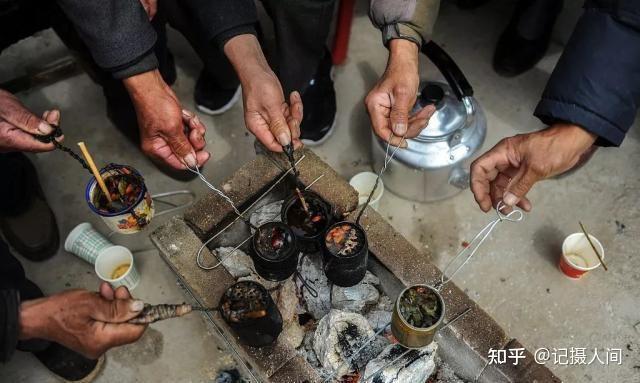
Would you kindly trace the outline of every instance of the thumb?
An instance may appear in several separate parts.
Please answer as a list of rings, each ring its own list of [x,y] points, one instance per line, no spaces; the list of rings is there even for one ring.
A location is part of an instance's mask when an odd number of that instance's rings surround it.
[[[503,202],[507,205],[512,207],[518,204],[522,198],[524,198],[535,183],[540,180],[539,176],[526,165],[521,167],[521,168],[511,180],[508,185],[503,195]]]
[[[406,134],[408,127],[409,113],[413,105],[412,105],[415,98],[415,93],[412,95],[408,89],[404,87],[396,87],[393,91],[393,97],[390,115],[391,128],[396,136],[403,136]]]
[[[187,165],[191,168],[195,168],[197,165],[197,161],[196,157],[195,152],[188,139],[182,130],[176,134],[172,134],[165,138],[167,142],[173,153]]]
[[[291,143],[291,132],[282,112],[278,110],[279,111],[269,111],[269,129],[280,145],[285,146]]]
[[[109,323],[119,323],[126,322],[140,314],[144,307],[144,302],[140,300],[126,299],[115,299],[111,301],[101,298],[96,306],[92,316],[93,320]]]
[[[49,135],[55,130],[50,124],[36,116],[18,102],[16,102],[11,104],[9,108],[2,114],[2,118],[6,121],[24,131],[30,134],[41,135]]]

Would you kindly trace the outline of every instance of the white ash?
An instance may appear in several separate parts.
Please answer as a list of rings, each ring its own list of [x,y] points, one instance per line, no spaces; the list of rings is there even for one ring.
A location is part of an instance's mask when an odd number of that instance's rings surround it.
[[[248,276],[252,273],[253,261],[246,253],[239,249],[232,253],[234,247],[221,247],[214,250],[218,259],[222,260],[222,264],[225,268],[232,276],[235,279]]]
[[[466,381],[457,376],[452,368],[439,357],[436,354],[436,361],[437,371],[433,374],[433,378],[434,382],[439,383],[466,383]]]
[[[367,362],[380,353],[389,342],[384,338],[376,336],[366,320],[362,315],[338,310],[331,310],[319,323],[314,335],[313,349],[325,373],[329,375],[338,377],[350,372],[364,368]]]
[[[408,350],[398,344],[387,346],[376,358],[371,360],[367,365],[363,377],[365,383],[424,383],[434,372],[436,368],[435,355],[437,348],[437,344],[433,341],[431,344],[421,349],[411,350],[401,357],[400,356]]]
[[[302,355],[306,358],[307,362],[313,366],[313,367],[317,368],[321,367],[320,361],[318,359],[313,348],[314,333],[310,331],[305,334],[302,346],[299,350]]]
[[[318,320],[325,316],[331,309],[331,288],[328,280],[321,266],[320,254],[312,254],[304,257],[298,268],[300,274],[317,293],[317,297],[315,297],[305,288],[301,286],[301,282],[297,281],[298,285],[302,292],[302,296],[308,311],[314,318]]]
[[[257,227],[259,227],[264,224],[268,222],[281,222],[281,211],[284,200],[280,200],[264,205],[254,211],[250,216],[250,223]],[[254,230],[252,228],[252,233]]]
[[[368,312],[365,316],[369,323],[376,332],[380,331],[387,326],[391,322],[392,314],[390,311],[385,311],[375,309],[377,310],[372,310]]]
[[[331,304],[332,308],[348,311],[362,313],[365,308],[375,305],[380,297],[378,290],[373,285],[363,282],[351,287],[342,287],[334,285],[332,288],[331,297]]]
[[[375,308],[376,310],[387,311],[391,312],[393,309],[394,302],[386,295],[382,295],[379,300]]]

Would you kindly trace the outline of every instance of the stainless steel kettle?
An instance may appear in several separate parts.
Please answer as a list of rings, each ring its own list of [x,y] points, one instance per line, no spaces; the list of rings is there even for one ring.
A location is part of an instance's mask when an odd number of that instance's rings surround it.
[[[420,202],[429,202],[451,197],[467,187],[469,183],[469,166],[484,142],[487,128],[484,112],[473,95],[473,89],[460,69],[446,52],[432,41],[422,45],[421,50],[436,66],[447,80],[447,84],[439,82],[427,81],[421,83],[419,95],[413,112],[430,103],[436,105],[436,111],[420,135],[407,141],[407,148],[397,150],[382,177],[385,187],[403,198]],[[372,153],[374,168],[377,172],[384,163],[386,143],[373,134]]]

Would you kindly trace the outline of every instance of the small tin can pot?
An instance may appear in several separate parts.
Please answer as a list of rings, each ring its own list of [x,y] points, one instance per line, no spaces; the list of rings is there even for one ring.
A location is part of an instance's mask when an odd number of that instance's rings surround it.
[[[264,279],[272,281],[281,281],[290,277],[296,270],[298,262],[298,251],[296,245],[296,239],[291,229],[281,222],[269,222],[259,227],[254,233],[251,244],[252,244],[250,254],[253,261],[256,272]],[[281,242],[281,247],[278,252],[273,250],[274,242]]]
[[[135,202],[122,211],[110,213],[100,209],[93,204],[99,190],[95,177],[92,177],[87,184],[85,192],[85,198],[91,210],[100,216],[111,231],[123,234],[131,234],[139,232],[147,226],[153,217],[154,213],[154,208],[153,201],[149,192],[147,189],[143,178],[138,171],[127,165],[110,164],[99,171],[104,179],[119,175],[130,175],[138,179],[142,183],[141,189],[136,198]]]
[[[367,270],[368,250],[368,244],[365,232],[360,226],[354,223],[345,221],[341,221],[329,227],[326,232],[322,242],[322,248],[324,264],[323,266],[325,274],[330,281],[337,286],[346,287],[354,286],[363,280]],[[345,255],[340,255],[333,252],[327,247],[326,236],[331,232],[334,227],[347,225],[357,230],[359,237],[363,241],[353,254]]]
[[[238,337],[243,344],[254,347],[262,347],[273,343],[278,337],[282,330],[283,325],[282,316],[267,290],[263,285],[253,281],[240,281],[229,287],[222,296],[219,305],[219,311],[222,317]]]
[[[303,221],[306,214],[303,209],[302,204],[297,194],[294,194],[283,203],[281,213],[281,221],[290,228],[296,237],[298,249],[305,253],[311,253],[320,250],[320,244],[326,229],[331,223],[331,206],[315,193],[308,191],[303,191],[302,194],[307,204],[312,212],[316,212],[324,217],[323,224],[312,230],[305,230],[299,221]]]
[[[401,345],[410,349],[416,349],[424,347],[431,343],[437,331],[442,324],[445,316],[445,306],[443,298],[437,290],[431,286],[419,284],[407,287],[399,295],[393,308],[391,326],[392,333]],[[408,323],[402,315],[400,311],[400,299],[408,290],[415,287],[425,287],[434,293],[438,299],[441,309],[440,317],[433,325],[423,328],[416,327]]]

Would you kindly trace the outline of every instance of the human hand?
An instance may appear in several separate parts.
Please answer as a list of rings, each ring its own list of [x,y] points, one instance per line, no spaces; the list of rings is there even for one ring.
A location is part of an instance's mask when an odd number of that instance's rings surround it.
[[[150,20],[152,20],[155,15],[157,12],[157,6],[158,8],[157,0],[140,0],[141,3]]]
[[[575,125],[567,124],[555,124],[550,127],[541,131],[504,138],[490,150],[474,161],[471,166],[471,189],[478,204],[483,211],[487,212],[501,200],[509,207],[518,206],[527,211],[531,211],[532,205],[526,195],[535,183],[541,180],[558,175],[574,167],[588,158],[592,152],[591,148],[596,139],[595,135]]]
[[[20,324],[19,339],[39,338],[57,342],[92,359],[96,359],[110,348],[134,342],[141,337],[147,327],[125,323],[140,314],[145,304],[141,301],[132,299],[125,287],[114,291],[104,283],[100,288],[100,293],[95,293],[80,289],[70,290],[48,297],[22,302],[20,309]]]
[[[402,137],[412,138],[418,135],[427,124],[429,119],[435,111],[435,107],[431,105],[426,106],[413,115],[409,115],[415,103],[419,85],[418,62],[418,48],[416,44],[410,41],[402,39],[394,39],[389,44],[389,58],[385,72],[376,85],[366,97],[365,102],[372,124],[373,130],[377,136],[395,146],[407,147]]]
[[[204,139],[206,128],[195,114],[183,109],[176,95],[164,81],[158,71],[154,70],[130,77],[123,81],[130,95],[135,108],[140,131],[141,145],[143,152],[153,158],[164,162],[176,169],[186,169],[186,164],[191,168],[202,165],[210,158],[210,154],[204,150],[206,143]]]
[[[59,125],[60,113],[58,110],[45,111],[42,119],[38,117],[28,110],[22,104],[15,96],[8,92],[0,90],[0,152],[12,151],[41,152],[50,151],[56,148],[52,143],[43,143],[34,138],[31,134],[40,135],[46,135],[51,134],[54,130],[53,125]],[[62,141],[63,137],[56,137],[57,141]]]
[[[225,53],[233,65],[242,84],[245,121],[247,127],[265,147],[272,151],[281,152],[283,146],[293,143],[294,149],[302,147],[300,139],[300,125],[303,115],[303,108],[301,96],[296,90],[289,95],[289,103],[286,102],[280,82],[267,63],[257,40],[254,35],[239,35],[229,40],[224,47]]]

